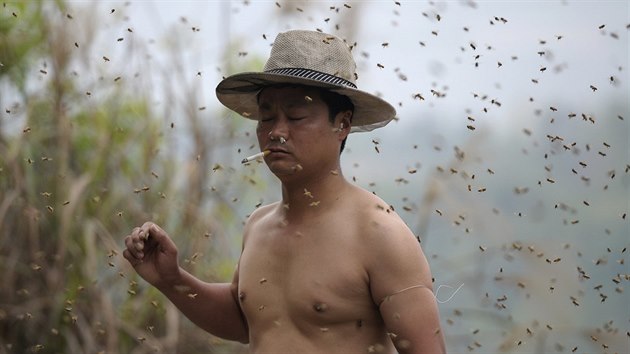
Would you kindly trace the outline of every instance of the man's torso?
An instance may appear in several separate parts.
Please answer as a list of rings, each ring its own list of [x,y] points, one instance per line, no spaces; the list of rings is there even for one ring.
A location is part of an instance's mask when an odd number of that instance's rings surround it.
[[[239,301],[248,323],[250,334],[250,347],[253,352],[364,352],[390,352],[392,347],[386,334],[382,320],[370,292],[368,275],[364,265],[364,259],[367,255],[362,249],[360,222],[361,214],[356,212],[356,204],[346,203],[319,213],[316,217],[291,223],[278,216],[277,206],[269,206],[259,214],[249,229],[239,265]]]

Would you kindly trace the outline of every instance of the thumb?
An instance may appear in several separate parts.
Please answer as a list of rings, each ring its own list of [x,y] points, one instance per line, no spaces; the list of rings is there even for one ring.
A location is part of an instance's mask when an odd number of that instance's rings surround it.
[[[158,246],[159,251],[169,254],[173,253],[177,253],[177,249],[173,241],[163,229],[156,224],[152,224],[148,230],[148,234],[154,241]]]

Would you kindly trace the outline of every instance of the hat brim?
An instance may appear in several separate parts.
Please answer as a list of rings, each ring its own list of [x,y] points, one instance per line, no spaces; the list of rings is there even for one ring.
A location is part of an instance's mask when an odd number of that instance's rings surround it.
[[[266,86],[281,84],[295,84],[323,88],[348,97],[353,103],[355,107],[353,115],[351,132],[366,132],[384,126],[392,120],[396,114],[394,107],[384,100],[372,94],[356,89],[340,85],[332,84],[305,78],[273,73],[259,72],[247,72],[233,75],[221,81],[216,88],[216,95],[220,102],[228,108],[246,118],[254,120],[259,120],[258,112],[257,93]]]

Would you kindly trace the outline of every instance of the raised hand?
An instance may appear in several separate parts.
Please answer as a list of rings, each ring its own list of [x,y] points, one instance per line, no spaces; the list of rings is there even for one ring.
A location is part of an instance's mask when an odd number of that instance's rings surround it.
[[[142,278],[159,289],[164,287],[177,285],[181,277],[181,273],[177,257],[178,254],[177,247],[167,233],[156,224],[152,222],[146,222],[140,227],[134,228],[131,234],[125,237],[124,241],[126,249],[123,251],[123,255],[130,263]]]

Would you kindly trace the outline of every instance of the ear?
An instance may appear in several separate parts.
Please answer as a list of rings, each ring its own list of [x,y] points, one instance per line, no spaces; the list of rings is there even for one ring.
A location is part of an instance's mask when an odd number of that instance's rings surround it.
[[[337,114],[335,121],[335,125],[334,130],[339,136],[340,140],[344,140],[350,132],[352,117],[352,112],[348,110],[349,111],[344,111]]]

